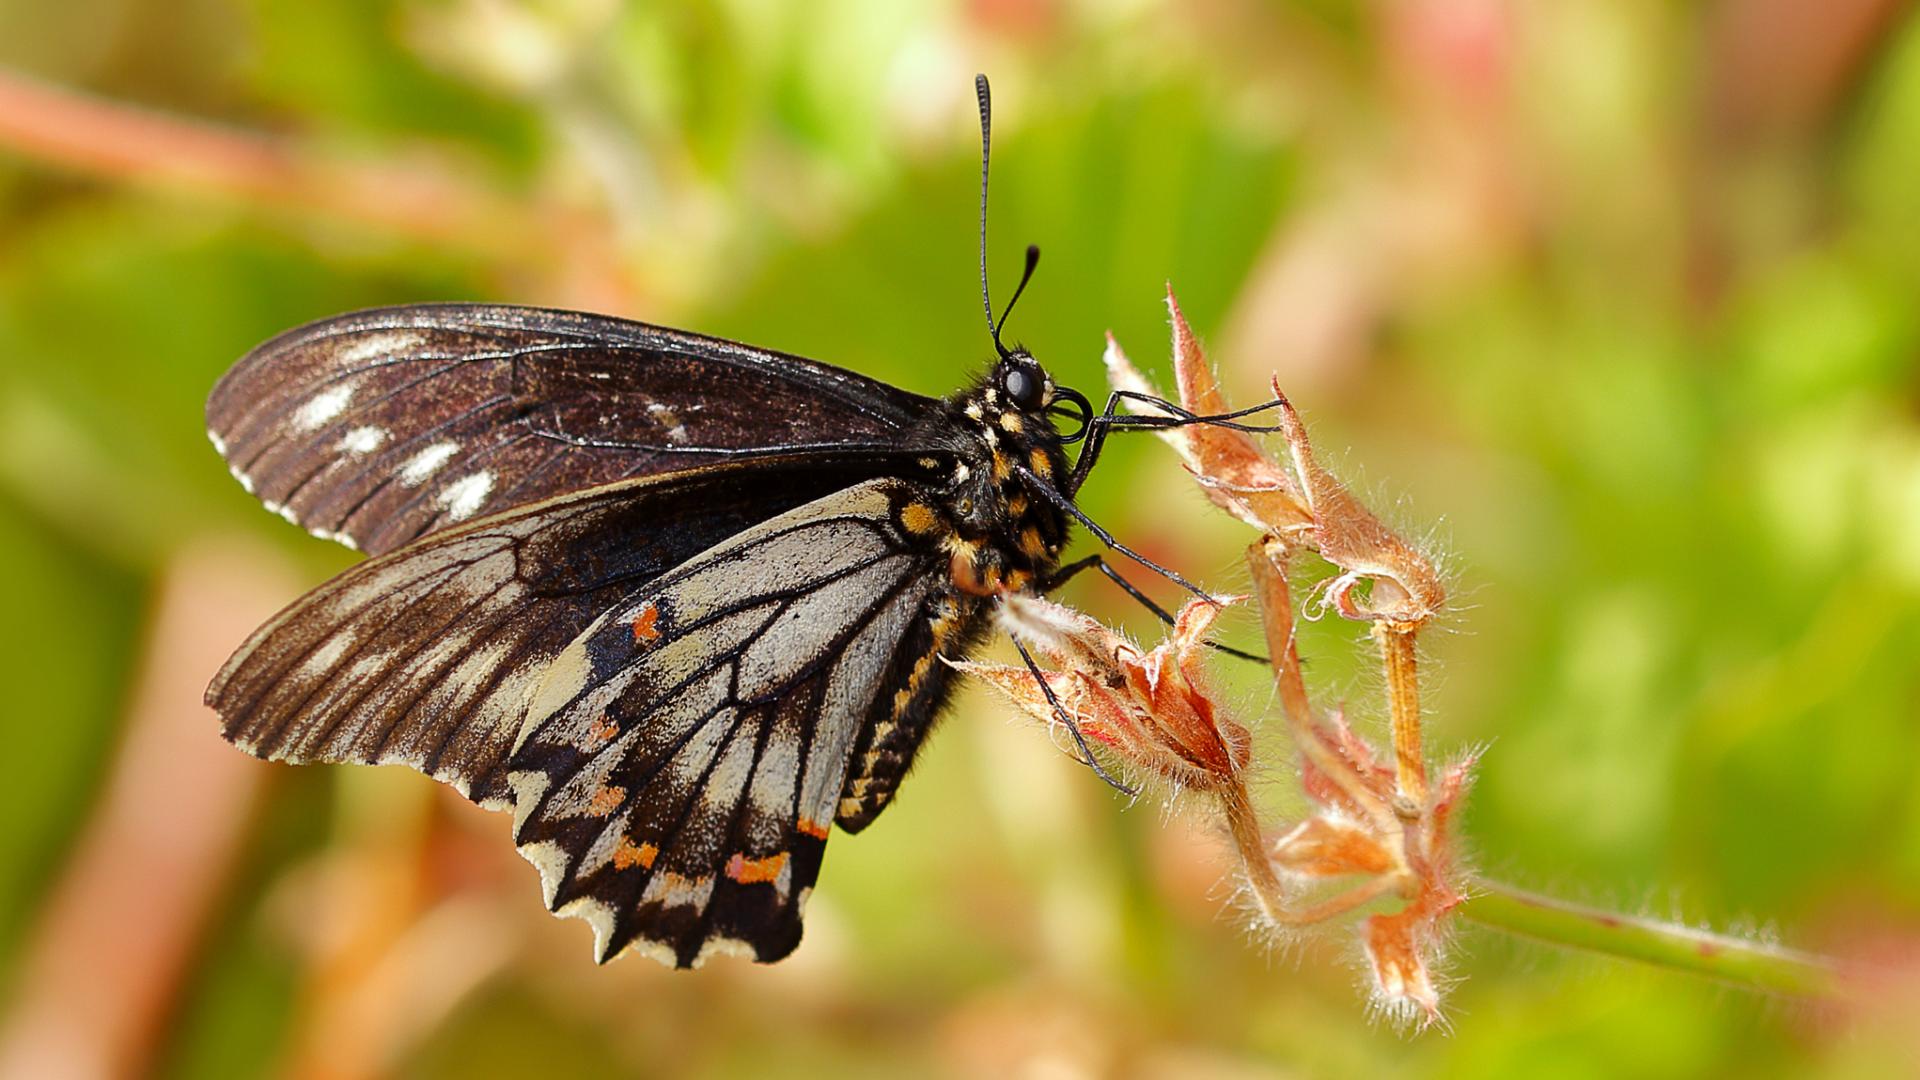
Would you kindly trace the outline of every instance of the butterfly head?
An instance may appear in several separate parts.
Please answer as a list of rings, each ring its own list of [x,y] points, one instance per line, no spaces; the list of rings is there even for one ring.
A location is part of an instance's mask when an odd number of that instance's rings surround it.
[[[1044,367],[1023,346],[1004,349],[990,377],[989,385],[996,392],[988,397],[988,403],[1022,414],[1032,428],[1052,427],[1057,433],[1061,420],[1076,421],[1074,428],[1059,435],[1062,443],[1073,443],[1081,438],[1091,417],[1091,405],[1083,395],[1071,388],[1057,385]]]

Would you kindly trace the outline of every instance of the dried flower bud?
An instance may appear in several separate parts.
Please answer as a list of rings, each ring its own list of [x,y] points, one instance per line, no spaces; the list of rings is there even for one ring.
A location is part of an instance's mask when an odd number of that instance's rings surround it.
[[[1328,586],[1327,601],[1345,617],[1410,625],[1425,623],[1445,605],[1445,590],[1430,561],[1394,533],[1316,461],[1302,421],[1275,382],[1274,388],[1280,427],[1291,451],[1292,471],[1267,454],[1253,435],[1214,424],[1196,424],[1165,430],[1161,435],[1177,450],[1212,502],[1254,528],[1285,538],[1300,536],[1344,572]],[[1167,298],[1173,329],[1173,358],[1181,407],[1197,415],[1221,415],[1232,411],[1170,287]],[[1159,394],[1109,334],[1104,360],[1115,388],[1151,396]],[[1362,580],[1373,584],[1365,600],[1355,594]]]
[[[1387,527],[1316,461],[1303,422],[1274,382],[1282,432],[1289,445],[1298,477],[1313,516],[1313,541],[1322,558],[1346,571],[1328,587],[1328,599],[1345,617],[1413,624],[1427,622],[1445,603],[1445,591],[1432,563]],[[1352,594],[1361,580],[1373,581],[1372,593],[1362,602]]]
[[[1310,878],[1326,878],[1357,874],[1384,874],[1396,869],[1397,859],[1374,832],[1362,825],[1328,816],[1305,820],[1272,845],[1271,857],[1276,866],[1289,873]]]
[[[1083,614],[1042,599],[1013,594],[1002,601],[1001,625],[1055,668],[1042,672],[1048,686],[1087,738],[1113,751],[1127,766],[1189,789],[1217,790],[1235,781],[1249,759],[1250,737],[1246,729],[1224,717],[1217,708],[1203,671],[1204,640],[1220,606],[1203,601],[1191,601],[1180,611],[1168,640],[1149,652]],[[949,661],[956,668],[985,680],[1030,716],[1050,725],[1058,720],[1040,685],[1027,669],[995,664]]]
[[[1161,436],[1177,450],[1212,502],[1249,525],[1267,532],[1288,533],[1310,527],[1312,520],[1308,505],[1286,468],[1267,454],[1250,434],[1225,427],[1201,424],[1168,429]],[[1230,411],[1213,372],[1169,288],[1167,298],[1172,321],[1174,362],[1181,406],[1198,415],[1219,415]],[[1109,333],[1104,359],[1115,388],[1155,397],[1161,395],[1132,364]]]

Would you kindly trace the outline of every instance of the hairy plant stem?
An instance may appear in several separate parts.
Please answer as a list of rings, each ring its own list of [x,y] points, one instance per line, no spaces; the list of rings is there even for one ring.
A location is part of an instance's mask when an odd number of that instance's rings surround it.
[[[1410,806],[1423,806],[1427,799],[1427,779],[1423,752],[1416,649],[1416,627],[1383,621],[1374,622],[1372,633],[1380,643],[1388,691],[1398,793]]]
[[[1847,988],[1834,961],[1812,954],[1646,918],[1611,913],[1536,894],[1484,879],[1472,881],[1473,894],[1455,909],[1455,914],[1487,927],[1545,943],[1632,960],[1707,977],[1748,990],[1801,998],[1829,999],[1841,996]]]
[[[1248,561],[1261,599],[1260,605],[1267,646],[1274,666],[1275,680],[1290,733],[1299,752],[1382,830],[1397,831],[1401,826],[1392,809],[1370,792],[1314,716],[1305,685],[1296,645],[1290,586],[1286,576],[1288,549],[1279,538],[1269,537],[1249,548]]]

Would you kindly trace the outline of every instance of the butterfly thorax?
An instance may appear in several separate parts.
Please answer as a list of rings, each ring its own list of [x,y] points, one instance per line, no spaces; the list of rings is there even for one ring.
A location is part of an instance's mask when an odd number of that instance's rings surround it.
[[[1035,489],[1035,484],[1061,485],[1069,469],[1061,440],[1044,411],[1052,395],[1052,383],[1031,359],[1017,353],[1014,360],[1042,379],[1037,397],[1029,391],[1025,408],[1007,392],[1007,361],[976,385],[943,401],[940,444],[955,459],[949,482],[924,525],[950,555],[954,584],[963,592],[982,597],[1029,590],[1046,579],[1058,565],[1070,524],[1062,511]],[[1016,379],[1015,388],[1032,390]]]

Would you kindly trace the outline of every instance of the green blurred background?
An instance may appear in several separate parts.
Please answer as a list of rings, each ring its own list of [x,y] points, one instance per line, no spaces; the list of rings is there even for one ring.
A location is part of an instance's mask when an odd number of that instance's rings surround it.
[[[1449,954],[1451,1032],[1406,1036],[1370,1017],[1350,925],[1273,958],[1251,947],[1224,905],[1216,842],[1145,804],[1131,809],[982,694],[964,696],[894,809],[863,837],[836,840],[794,959],[674,975],[638,958],[594,968],[584,925],[550,921],[499,820],[400,770],[270,769],[220,744],[197,691],[253,622],[352,559],[259,511],[201,435],[201,400],[231,360],[278,329],[361,305],[476,297],[607,310],[816,356],[932,394],[952,389],[992,355],[977,309],[973,72],[988,71],[997,95],[992,247],[1003,297],[1029,240],[1047,255],[1010,329],[1070,384],[1098,389],[1103,330],[1165,380],[1167,281],[1243,403],[1276,372],[1339,473],[1446,563],[1459,608],[1430,643],[1434,744],[1488,747],[1465,827],[1480,868],[1519,885],[1885,962],[1917,955],[1920,917],[1920,24],[1898,0],[1374,0],[910,0],[618,4],[611,0],[0,0],[0,680],[8,765],[0,791],[0,1068],[14,1075],[680,1074],[1303,1076],[1877,1075],[1914,1069],[1920,985],[1893,981],[1834,1013],[1464,931]],[[1242,531],[1204,506],[1163,447],[1117,445],[1084,504],[1118,534],[1223,588],[1243,587]],[[1315,689],[1377,734],[1383,713],[1363,634],[1330,619],[1303,631]],[[1092,582],[1070,599],[1151,639],[1152,624]],[[1249,721],[1269,711],[1259,679],[1227,673]],[[1295,808],[1276,769],[1270,810]]]

